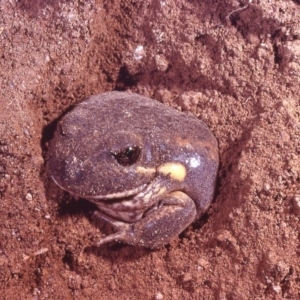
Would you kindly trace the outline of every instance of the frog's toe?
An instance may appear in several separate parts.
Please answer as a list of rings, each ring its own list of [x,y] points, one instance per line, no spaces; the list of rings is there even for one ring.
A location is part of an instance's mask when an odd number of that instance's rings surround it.
[[[118,241],[122,241],[125,240],[126,236],[126,232],[125,231],[122,231],[112,234],[100,239],[95,245],[95,246],[99,246],[106,243]]]
[[[105,214],[98,210],[97,210],[93,212],[93,213],[95,217],[105,221],[112,225],[115,229],[119,231],[124,230],[126,230],[130,225],[125,223],[121,221],[119,221]]]
[[[128,224],[117,220],[105,214],[100,211],[96,210],[93,214],[98,218],[107,222],[113,226],[117,232],[100,239],[95,245],[95,246],[99,246],[103,244],[115,241],[125,241],[129,238],[128,237],[132,232],[132,224]]]

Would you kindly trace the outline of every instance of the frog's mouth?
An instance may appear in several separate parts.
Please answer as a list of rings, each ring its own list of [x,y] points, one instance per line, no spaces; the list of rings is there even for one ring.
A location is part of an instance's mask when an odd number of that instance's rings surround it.
[[[54,182],[60,187],[74,196],[79,198],[83,198],[95,203],[102,212],[111,217],[124,222],[131,223],[135,222],[141,219],[146,212],[150,209],[155,209],[156,206],[160,205],[160,199],[166,194],[174,189],[170,183],[168,177],[158,176],[148,183],[132,189],[104,195],[80,195],[72,193],[62,186],[52,177]]]
[[[54,177],[55,176],[51,176],[53,181],[55,182],[55,184],[65,191],[76,197],[82,198],[93,201],[98,200],[105,200],[122,199],[126,198],[131,197],[140,193],[147,188],[148,184],[143,184],[140,186],[132,189],[114,193],[103,195],[97,195],[93,196],[89,195],[85,195],[75,194],[59,184]]]
[[[55,183],[64,190],[77,197],[86,199],[91,201],[102,207],[109,207],[116,210],[128,211],[133,209],[141,210],[146,209],[151,206],[156,202],[164,195],[174,190],[174,186],[178,191],[178,186],[183,182],[187,174],[185,166],[178,162],[168,162],[161,165],[157,169],[151,168],[137,167],[137,172],[142,173],[155,174],[152,179],[148,182],[132,189],[103,195],[96,195],[76,194],[63,187],[57,182],[53,176],[51,177]]]
[[[148,190],[151,183],[149,184],[144,184],[138,187],[133,189],[115,193],[105,195],[89,196],[85,196],[84,198],[94,203],[98,206],[99,210],[111,217],[117,220],[121,220],[130,223],[135,222],[141,219],[148,206],[149,208],[150,197],[147,198],[147,201],[143,201],[146,199],[140,199],[140,196],[143,195],[148,194]]]
[[[159,205],[159,200],[164,194],[168,192],[167,188],[165,186],[165,181],[160,178],[156,178],[149,183],[141,185],[141,186],[133,189],[122,192],[114,193],[106,195],[90,196],[83,197],[91,201],[97,205],[100,210],[111,217],[124,222],[131,223],[135,222],[141,219],[146,212],[150,209],[155,209],[155,207]]]
[[[144,190],[147,186],[147,184],[144,184],[140,186],[132,189],[131,190],[127,190],[120,192],[113,193],[105,195],[86,196],[81,196],[89,200],[109,200],[114,199],[127,198],[135,195],[138,194]]]

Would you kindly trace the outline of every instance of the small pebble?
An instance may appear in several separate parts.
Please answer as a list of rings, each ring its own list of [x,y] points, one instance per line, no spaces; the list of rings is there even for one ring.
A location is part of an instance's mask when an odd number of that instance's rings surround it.
[[[264,191],[268,192],[270,189],[271,188],[270,184],[266,183],[265,182],[263,189],[264,187]]]
[[[282,290],[280,286],[280,285],[273,285],[272,287],[275,293],[279,294],[279,292],[280,294]]]
[[[155,55],[155,60],[156,66],[158,70],[164,72],[168,69],[169,63],[165,56],[161,55]]]
[[[162,300],[164,298],[162,293],[158,292],[155,296],[155,300]]]
[[[136,60],[141,60],[145,55],[144,47],[141,45],[139,45],[139,47],[138,45],[134,51],[133,58]]]
[[[43,254],[47,252],[48,252],[48,248],[41,248],[41,249],[35,252],[34,254],[35,256]]]
[[[38,288],[34,288],[33,293],[34,296],[39,295],[41,292]]]
[[[23,132],[25,137],[30,138],[30,133],[28,128],[26,126],[24,129],[23,127]]]
[[[52,217],[48,214],[46,214],[45,217],[45,219],[50,219]]]
[[[32,201],[33,199],[33,198],[31,193],[27,193],[25,197],[27,199],[25,200]]]
[[[298,215],[300,215],[300,195],[295,195],[292,199],[293,209],[294,213]]]

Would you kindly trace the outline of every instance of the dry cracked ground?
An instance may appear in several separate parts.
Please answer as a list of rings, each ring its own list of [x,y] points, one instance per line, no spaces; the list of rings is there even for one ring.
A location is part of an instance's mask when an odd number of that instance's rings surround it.
[[[300,190],[300,2],[296,0],[218,0],[147,0],[143,1],[131,0],[47,0],[0,0],[0,215],[0,299],[168,299],[300,299]],[[152,251],[121,244],[111,244],[95,247],[90,246],[111,229],[93,218],[94,206],[83,200],[77,201],[54,185],[47,172],[47,148],[58,118],[89,95],[112,90],[128,90],[151,97],[177,109],[189,112],[206,122],[219,141],[220,165],[215,199],[207,214],[160,251]]]

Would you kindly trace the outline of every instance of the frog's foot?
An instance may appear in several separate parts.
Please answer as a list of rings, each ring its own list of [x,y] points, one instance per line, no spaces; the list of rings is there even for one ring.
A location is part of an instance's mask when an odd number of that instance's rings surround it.
[[[193,200],[188,196],[185,193],[177,191],[167,195],[160,201],[159,205],[146,212],[142,219],[141,219],[135,223],[129,224],[114,220],[114,219],[99,212],[96,213],[97,216],[109,222],[117,229],[116,233],[103,238],[96,244],[99,245],[113,241],[122,241],[126,243],[138,246],[142,246],[148,248],[160,248],[171,241],[170,240],[177,236],[190,224],[196,219],[196,208]]]
[[[113,241],[121,241],[125,240],[126,236],[126,232],[130,232],[130,226],[132,226],[132,224],[128,224],[121,221],[118,221],[115,219],[98,210],[97,210],[93,212],[94,216],[100,219],[105,221],[113,226],[117,232],[113,234],[106,236],[96,243],[96,247],[106,243]]]

